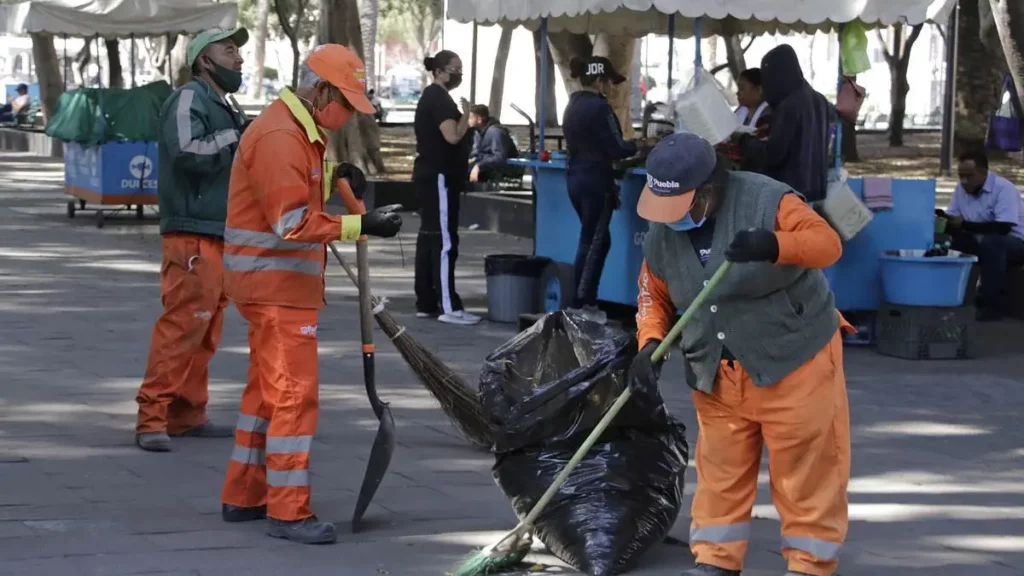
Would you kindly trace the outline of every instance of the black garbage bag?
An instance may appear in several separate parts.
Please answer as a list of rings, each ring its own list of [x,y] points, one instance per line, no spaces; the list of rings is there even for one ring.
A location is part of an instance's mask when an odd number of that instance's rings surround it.
[[[480,402],[496,426],[494,476],[520,519],[525,517],[625,387],[626,372],[636,352],[636,340],[627,333],[564,311],[551,313],[492,353],[486,360],[480,380]],[[632,569],[644,553],[665,537],[677,518],[682,502],[684,472],[689,458],[684,425],[669,416],[657,392],[635,393],[559,490],[535,523],[536,535],[556,557],[590,576],[612,576]]]

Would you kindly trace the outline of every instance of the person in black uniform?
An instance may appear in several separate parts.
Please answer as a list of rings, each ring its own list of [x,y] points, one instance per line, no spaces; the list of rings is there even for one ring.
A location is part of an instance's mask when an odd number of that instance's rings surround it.
[[[415,284],[417,317],[437,317],[441,322],[460,325],[472,325],[480,321],[480,317],[466,312],[455,288],[455,264],[458,254],[458,231],[460,203],[467,176],[472,140],[469,130],[470,104],[462,98],[462,112],[448,93],[461,84],[463,66],[458,54],[445,50],[423,60],[426,70],[432,73],[433,82],[423,90],[416,109],[414,121],[416,148],[413,177],[420,205],[421,224],[417,240],[415,271]]]
[[[604,321],[605,315],[597,306],[598,286],[611,242],[609,226],[613,211],[618,208],[619,198],[614,162],[638,154],[639,143],[624,141],[618,118],[605,97],[612,86],[622,83],[626,79],[614,69],[610,61],[605,57],[574,58],[570,61],[571,77],[580,81],[581,89],[573,93],[563,116],[563,129],[568,157],[567,182],[570,199],[581,223],[581,230],[574,266],[574,285],[576,289],[570,308],[580,311],[594,320]],[[639,142],[644,147],[650,145],[646,139]]]

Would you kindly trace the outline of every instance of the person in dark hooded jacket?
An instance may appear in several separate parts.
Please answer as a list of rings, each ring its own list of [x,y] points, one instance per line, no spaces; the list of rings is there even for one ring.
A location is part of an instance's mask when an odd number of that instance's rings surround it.
[[[763,97],[772,110],[771,126],[767,139],[760,139],[745,134],[737,136],[743,155],[755,165],[758,171],[790,186],[805,197],[809,203],[824,199],[827,186],[829,129],[836,117],[833,105],[822,95],[813,89],[805,79],[796,54],[792,47],[784,44],[773,49],[764,56],[761,63]]]

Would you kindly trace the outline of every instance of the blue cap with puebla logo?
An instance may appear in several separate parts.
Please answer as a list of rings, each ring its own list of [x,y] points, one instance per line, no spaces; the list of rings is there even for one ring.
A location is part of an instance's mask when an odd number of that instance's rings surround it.
[[[708,141],[692,133],[675,133],[661,140],[649,155],[646,162],[647,184],[641,193],[637,207],[637,214],[649,222],[668,223],[679,221],[687,214],[693,204],[695,191],[713,175],[717,161],[715,150]]]

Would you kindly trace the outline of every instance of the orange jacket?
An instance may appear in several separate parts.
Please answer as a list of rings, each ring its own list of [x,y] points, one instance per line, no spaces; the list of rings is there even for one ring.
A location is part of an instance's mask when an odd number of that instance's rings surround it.
[[[239,304],[260,304],[319,309],[323,307],[326,243],[337,240],[355,241],[360,235],[361,221],[359,215],[337,216],[325,212],[325,199],[330,195],[331,167],[324,160],[326,137],[315,124],[310,114],[292,92],[286,89],[248,128],[240,142],[231,171],[224,242],[225,291],[230,299]]]
[[[779,247],[778,265],[793,265],[805,268],[826,268],[836,262],[842,254],[841,239],[825,220],[796,195],[786,193],[781,200],[776,218],[776,235]],[[642,265],[638,283],[638,311],[636,316],[638,345],[641,348],[652,340],[663,340],[674,323],[677,308],[672,301],[667,284],[652,273],[645,260]],[[853,329],[840,314],[840,326],[845,330]]]

